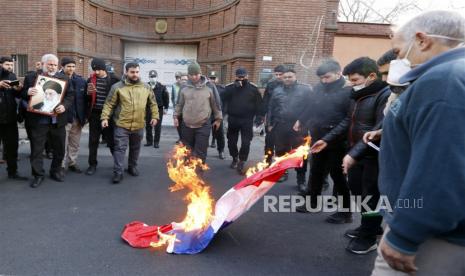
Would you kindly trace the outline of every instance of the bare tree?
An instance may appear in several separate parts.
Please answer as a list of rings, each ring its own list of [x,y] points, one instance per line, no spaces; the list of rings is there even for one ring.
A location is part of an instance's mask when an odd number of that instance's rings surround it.
[[[401,14],[414,10],[420,11],[422,10],[417,4],[417,0],[400,0],[389,2],[387,5],[385,1],[367,0],[340,0],[338,17],[340,21],[351,22],[361,22],[382,23],[386,23],[390,24],[396,20]]]

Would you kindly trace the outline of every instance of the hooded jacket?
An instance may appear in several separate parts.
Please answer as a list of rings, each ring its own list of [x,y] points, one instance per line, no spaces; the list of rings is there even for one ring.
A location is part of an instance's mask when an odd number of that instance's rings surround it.
[[[134,84],[126,80],[125,81],[121,81],[112,86],[109,95],[108,95],[102,110],[101,120],[109,120],[112,114],[116,126],[132,131],[144,128],[145,126],[146,107],[151,108],[152,119],[159,119],[158,107],[155,99],[154,94],[149,86],[140,81]]]
[[[360,160],[366,157],[373,158],[377,158],[377,152],[373,149],[369,148],[363,141],[363,135],[367,132],[373,130],[383,120],[384,116],[383,111],[388,98],[390,94],[389,86],[380,80],[377,80],[370,85],[358,91],[351,90],[351,105],[345,118],[338,125],[321,139],[329,143],[333,143],[340,140],[345,135],[348,139],[350,149],[348,154],[356,160]]]
[[[215,120],[222,120],[221,104],[219,101],[218,91],[217,93],[215,86],[208,82],[208,81],[203,75],[197,84],[193,84],[191,80],[188,81],[185,86],[182,87],[179,93],[179,99],[175,108],[174,117],[178,118],[182,116],[183,123],[190,128],[199,128],[209,121],[212,114]]]

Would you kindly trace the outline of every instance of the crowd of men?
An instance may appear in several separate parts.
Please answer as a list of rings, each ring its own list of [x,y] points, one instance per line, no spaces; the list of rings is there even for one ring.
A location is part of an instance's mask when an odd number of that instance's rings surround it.
[[[343,68],[335,59],[324,60],[316,72],[320,82],[312,86],[299,82],[294,68],[281,65],[274,68],[275,78],[269,82],[262,97],[256,85],[249,81],[245,68],[235,70],[236,81],[225,86],[218,85],[215,72],[204,76],[198,63],[189,64],[187,74],[177,73],[170,97],[174,107],[173,120],[179,134],[179,141],[190,148],[194,154],[205,162],[211,134],[218,147],[218,158],[224,159],[225,139],[223,121],[227,116],[227,144],[232,161],[230,167],[243,175],[249,154],[254,124],[265,124],[265,153],[270,164],[274,156],[281,156],[302,144],[306,136],[312,136],[310,170],[307,176],[307,159],[301,168],[296,169],[296,183],[301,195],[309,196],[311,206],[315,206],[329,176],[334,184],[333,194],[341,196],[343,207],[350,207],[350,194],[369,198],[367,210],[363,209],[360,226],[345,233],[350,239],[347,248],[351,253],[366,254],[378,248],[378,238],[382,235],[373,275],[395,275],[399,272],[429,275],[464,275],[465,267],[457,261],[465,257],[465,177],[465,91],[465,19],[455,12],[433,11],[416,16],[393,34],[393,47],[376,61],[367,57],[357,58]],[[97,150],[102,135],[114,158],[113,184],[120,183],[123,177],[125,153],[129,144],[128,174],[138,176],[137,163],[145,127],[147,146],[159,147],[162,118],[168,108],[170,96],[166,87],[157,81],[157,71],[149,71],[150,83],[141,82],[138,63],[126,63],[124,77],[120,80],[106,70],[105,62],[97,57],[92,62],[93,74],[86,80],[75,73],[75,60],[66,57],[61,60],[62,69],[58,71],[58,57],[48,54],[43,56],[40,70],[29,73],[22,84],[14,83],[13,59],[1,58],[0,89],[0,128],[9,179],[25,179],[17,173],[18,121],[24,120],[31,147],[32,188],[37,188],[44,180],[43,158],[47,142],[52,152],[51,179],[64,181],[64,168],[76,172],[82,172],[76,162],[83,125],[89,122],[89,155],[87,175],[95,174],[97,167]],[[34,84],[40,75],[67,80],[66,94],[51,116],[27,111],[28,98],[39,93]],[[422,208],[404,208],[397,206],[392,213],[374,213],[381,195],[386,195],[394,207],[399,199],[406,200],[424,199]],[[327,217],[326,222],[335,224],[352,223],[352,212],[337,212]],[[307,207],[303,206],[296,211],[308,213]],[[388,226],[382,230],[383,215]],[[280,181],[289,178],[286,173]],[[238,149],[239,134],[241,143]]]

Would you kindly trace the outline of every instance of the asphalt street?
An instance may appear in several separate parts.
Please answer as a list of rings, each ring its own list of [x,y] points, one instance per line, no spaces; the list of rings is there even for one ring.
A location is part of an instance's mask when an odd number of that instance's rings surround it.
[[[328,214],[274,213],[264,212],[263,199],[233,224],[219,233],[205,251],[196,255],[173,255],[166,253],[164,249],[134,249],[127,245],[120,237],[124,225],[135,220],[158,225],[182,220],[186,210],[183,191],[172,193],[167,188],[172,184],[167,174],[166,163],[177,136],[174,127],[164,126],[160,149],[143,147],[139,161],[140,176],[134,177],[126,174],[121,185],[111,185],[113,159],[104,144],[99,149],[99,164],[97,173],[93,176],[68,172],[64,183],[55,182],[49,178],[37,189],[30,188],[28,182],[8,181],[4,164],[0,168],[0,275],[234,275],[369,275],[376,255],[374,252],[366,256],[353,255],[345,250],[348,239],[343,236],[345,230],[356,227],[359,220],[349,225],[333,225],[323,221]],[[212,188],[213,197],[217,199],[232,186],[241,180],[240,176],[228,167],[231,159],[228,155],[226,160],[219,160],[215,149],[210,149],[207,162],[211,169],[205,173],[205,178]],[[296,195],[295,174],[291,172],[289,180],[278,184],[269,192],[275,195]],[[30,176],[29,144],[20,145],[20,174]],[[262,158],[264,138],[256,136],[253,141],[249,164],[253,164]],[[79,165],[84,170],[87,166],[87,133],[83,133]],[[48,172],[50,161],[46,160],[45,167]]]

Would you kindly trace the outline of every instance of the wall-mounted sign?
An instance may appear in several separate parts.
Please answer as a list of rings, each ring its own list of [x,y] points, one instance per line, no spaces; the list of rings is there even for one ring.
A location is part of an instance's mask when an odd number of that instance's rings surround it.
[[[155,29],[156,33],[161,34],[165,34],[167,31],[167,20],[165,19],[157,19],[155,25]]]
[[[272,61],[272,56],[263,56],[263,61]]]

